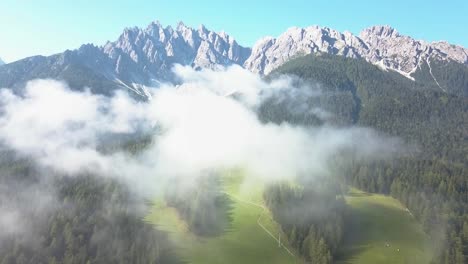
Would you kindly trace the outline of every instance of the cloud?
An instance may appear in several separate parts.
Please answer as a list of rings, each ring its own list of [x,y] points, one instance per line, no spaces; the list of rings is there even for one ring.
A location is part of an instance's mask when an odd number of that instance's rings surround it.
[[[65,83],[54,80],[36,80],[28,83],[21,95],[15,94],[9,89],[0,89],[0,147],[12,150],[21,157],[34,162],[42,173],[40,183],[24,187],[13,187],[8,181],[0,178],[0,189],[9,190],[20,188],[21,192],[7,196],[16,198],[0,207],[0,225],[4,230],[0,235],[0,243],[5,236],[26,234],[33,229],[21,220],[38,213],[56,209],[57,198],[49,178],[64,174],[72,176],[90,173],[105,177],[112,177],[124,183],[139,196],[152,197],[160,191],[166,181],[176,178],[190,186],[199,175],[211,170],[241,169],[246,172],[246,182],[242,188],[248,187],[250,178],[260,178],[267,181],[291,179],[299,175],[312,178],[331,174],[331,160],[340,153],[351,152],[356,159],[381,159],[392,155],[400,150],[400,143],[397,139],[384,137],[370,129],[359,127],[345,127],[337,128],[326,124],[318,127],[292,125],[286,122],[278,124],[259,121],[257,110],[262,103],[273,95],[282,100],[293,100],[285,105],[293,112],[309,111],[325,115],[331,115],[318,107],[307,109],[306,98],[320,96],[320,90],[315,87],[307,87],[293,78],[283,77],[266,82],[258,76],[238,67],[232,67],[218,71],[210,70],[196,71],[189,67],[176,66],[173,71],[181,81],[180,85],[165,84],[150,91],[152,99],[147,102],[136,101],[121,91],[109,97],[71,90]],[[139,153],[131,154],[123,150],[103,151],[103,147],[116,141],[149,137],[152,143]]]
[[[289,93],[296,96],[299,89],[296,80],[284,77],[267,82],[256,75],[236,66],[219,71],[209,70],[196,71],[189,67],[176,66],[173,70],[183,84],[176,86],[167,83],[151,91],[152,100],[148,102],[137,102],[122,92],[118,92],[112,97],[108,97],[70,90],[65,83],[52,80],[36,80],[27,84],[24,94],[16,96],[8,89],[0,90],[0,142],[22,154],[31,157],[41,165],[71,174],[87,170],[122,179],[150,192],[157,188],[159,180],[174,177],[193,177],[207,169],[243,168],[256,177],[275,180],[293,177],[299,174],[324,174],[328,172],[328,159],[343,149],[353,149],[363,157],[373,158],[377,154],[389,152],[395,144],[395,140],[382,137],[372,130],[357,127],[339,128],[324,126],[315,128],[260,122],[255,109],[271,94]],[[132,155],[121,151],[108,154],[99,151],[99,145],[117,135],[131,135],[138,133],[151,133],[154,143],[143,153]],[[310,89],[309,96],[317,96],[318,90]],[[321,112],[318,107],[310,111]]]

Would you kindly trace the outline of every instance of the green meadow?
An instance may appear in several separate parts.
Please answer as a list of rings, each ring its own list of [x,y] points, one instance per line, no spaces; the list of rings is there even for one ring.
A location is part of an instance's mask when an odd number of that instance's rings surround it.
[[[230,216],[231,222],[228,228],[220,235],[212,237],[204,237],[198,236],[189,231],[185,222],[179,218],[178,211],[166,205],[163,199],[157,199],[150,212],[145,219],[159,229],[167,231],[171,239],[177,246],[176,253],[184,262],[196,264],[240,263],[249,264],[269,263],[274,264],[303,263],[302,259],[289,246],[277,223],[272,219],[269,211],[265,209],[262,196],[265,184],[259,180],[251,179],[245,184],[241,171],[223,176],[223,191],[230,197],[231,203]],[[343,244],[336,260],[340,264],[425,264],[430,262],[431,255],[429,238],[424,233],[421,227],[408,211],[396,200],[388,196],[366,193],[355,189],[351,189],[345,198],[350,208],[350,214]],[[281,247],[277,240],[281,240]]]
[[[346,229],[345,238],[338,263],[345,264],[425,264],[430,262],[431,256],[431,249],[429,237],[423,231],[421,226],[414,218],[408,210],[398,201],[388,196],[366,193],[355,189],[351,189],[345,199],[350,207],[350,221]]]
[[[280,246],[277,239],[281,234],[277,224],[272,219],[268,210],[264,210],[262,197],[264,186],[261,181],[244,185],[241,173],[236,173],[232,175],[226,175],[223,179],[224,192],[231,198],[232,204],[230,213],[232,221],[229,227],[223,234],[215,237],[204,237],[196,236],[188,230],[186,225],[178,216],[177,211],[173,208],[167,207],[161,199],[158,200],[145,220],[153,224],[158,228],[169,232],[169,236],[177,245],[177,253],[185,262],[196,264],[210,264],[229,263],[236,264],[240,263],[249,264],[269,263],[276,264],[301,263],[300,259],[291,255],[285,248],[287,244]],[[256,186],[251,188],[246,186]],[[292,249],[289,249],[293,255]]]

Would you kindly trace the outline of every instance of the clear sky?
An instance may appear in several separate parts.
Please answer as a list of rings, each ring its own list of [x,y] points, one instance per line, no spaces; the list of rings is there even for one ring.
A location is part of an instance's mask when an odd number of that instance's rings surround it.
[[[47,55],[78,47],[84,43],[104,44],[108,40],[115,40],[125,27],[137,26],[144,27],[154,20],[158,20],[164,25],[173,25],[182,20],[186,25],[194,27],[204,24],[207,28],[217,31],[224,30],[235,38],[241,45],[250,46],[259,38],[266,35],[277,36],[291,26],[300,26],[317,25],[330,27],[342,31],[347,30],[357,34],[367,26],[386,24],[393,26],[401,33],[429,41],[442,40],[468,47],[468,0],[405,0],[344,0],[340,1],[296,0],[270,1],[250,0],[232,0],[228,1],[216,0],[183,1],[175,0],[160,1],[156,0],[136,0],[130,1],[113,0],[0,0],[0,57],[7,62],[34,55]]]

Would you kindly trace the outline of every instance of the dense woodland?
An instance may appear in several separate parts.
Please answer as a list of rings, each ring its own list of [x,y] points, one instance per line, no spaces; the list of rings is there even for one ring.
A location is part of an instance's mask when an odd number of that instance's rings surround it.
[[[264,195],[264,199],[267,205],[270,209],[274,218],[280,225],[283,231],[287,235],[288,240],[292,247],[304,257],[307,262],[319,264],[328,264],[333,263],[333,256],[337,251],[342,241],[344,233],[346,213],[346,204],[338,184],[326,178],[320,178],[313,181],[305,181],[296,186],[286,183],[279,183],[273,184],[266,189]]]
[[[351,126],[356,125],[374,128],[384,134],[402,138],[411,149],[410,153],[393,159],[371,162],[352,159],[352,155],[338,158],[336,178],[312,182],[299,179],[296,186],[284,183],[271,184],[264,193],[265,201],[293,247],[304,259],[313,263],[332,263],[346,230],[346,207],[340,186],[352,185],[366,191],[388,194],[398,199],[409,209],[434,241],[434,264],[459,264],[468,262],[468,125],[467,70],[456,64],[431,63],[434,75],[439,78],[443,89],[437,86],[423,65],[416,75],[416,81],[412,81],[396,73],[385,72],[362,60],[327,55],[299,57],[285,64],[270,75],[289,74],[301,77],[303,84],[293,93],[275,95],[265,101],[259,108],[259,117],[263,122],[290,123],[311,126],[326,124],[337,126]],[[144,223],[144,201],[130,193],[125,185],[109,178],[88,174],[71,176],[36,168],[33,162],[3,149],[0,154],[0,212],[7,220],[8,230],[0,230],[0,263],[178,263],[166,234]],[[176,181],[168,186],[165,196],[168,205],[175,206],[193,233],[204,236],[218,235],[229,227],[230,200],[221,190],[219,178],[210,172],[189,186],[182,186]],[[141,139],[129,142],[128,138],[118,139],[100,146],[100,151],[108,153],[123,149],[134,154],[153,142],[143,135]],[[320,90],[313,93],[303,89]]]
[[[164,233],[143,222],[143,201],[130,194],[126,186],[114,180],[89,174],[68,176],[36,169],[32,163],[25,159],[16,158],[14,153],[2,151],[0,169],[0,201],[0,209],[3,221],[8,220],[1,226],[8,226],[8,230],[0,230],[0,263],[5,264],[72,263],[179,263],[173,254],[173,247]],[[10,222],[7,217],[8,213],[13,215]]]
[[[227,195],[222,192],[219,175],[209,172],[198,177],[193,181],[182,181],[183,179],[175,180],[168,184],[165,193],[165,200],[168,205],[177,209],[181,217],[187,224],[192,233],[202,236],[212,236],[219,235],[229,227],[230,219],[231,201]]]
[[[416,82],[395,73],[385,72],[362,60],[326,55],[314,56],[310,55],[288,62],[271,75],[288,74],[297,76],[309,84],[310,90],[319,86],[322,92],[321,96],[302,99],[311,108],[318,105],[338,117],[322,119],[309,113],[291,112],[282,98],[270,98],[261,109],[260,118],[266,122],[291,122],[304,125],[313,125],[328,122],[337,126],[350,125],[359,125],[373,128],[385,134],[399,137],[405,140],[406,144],[416,150],[411,154],[388,161],[368,162],[345,162],[342,176],[347,183],[367,191],[389,194],[398,199],[412,211],[434,242],[435,252],[433,263],[452,264],[465,263],[468,259],[468,163],[468,98],[464,96],[468,89],[467,83],[468,75],[466,69],[452,63],[431,63],[435,77],[440,77],[445,91],[436,86],[431,76],[424,73],[424,66],[416,74]]]

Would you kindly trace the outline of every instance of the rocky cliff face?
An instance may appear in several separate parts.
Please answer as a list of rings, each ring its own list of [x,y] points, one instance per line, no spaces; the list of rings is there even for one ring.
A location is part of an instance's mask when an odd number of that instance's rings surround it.
[[[311,26],[306,28],[291,28],[277,38],[265,38],[259,41],[254,45],[251,55],[244,64],[247,69],[262,74],[267,74],[291,58],[301,55],[320,52],[354,58],[362,58],[387,70],[393,70],[402,74],[409,78],[422,63],[426,63],[429,59],[452,60],[462,64],[468,65],[468,49],[445,42],[438,42],[430,43],[399,34],[396,30],[388,26],[376,26],[365,29],[357,36],[347,32],[342,33],[326,27]]]
[[[147,86],[157,86],[159,82],[172,80],[171,69],[175,64],[189,65],[195,68],[213,68],[235,64],[242,65],[251,53],[251,49],[240,46],[232,37],[223,32],[217,33],[209,30],[202,25],[197,30],[186,26],[180,22],[175,29],[170,26],[164,27],[158,22],[153,22],[145,28],[127,28],[116,41],[107,43],[101,47],[90,44],[83,45],[77,50],[68,50],[62,53],[46,57],[40,56],[31,57],[15,62],[0,70],[0,87],[19,87],[29,80],[37,78],[48,78],[63,79],[77,87],[84,86],[97,86],[110,87],[112,82],[115,86],[129,89],[142,96],[147,96]]]
[[[223,32],[217,33],[208,29],[202,25],[197,29],[186,26],[181,22],[174,28],[170,26],[164,27],[156,21],[144,28],[126,28],[116,41],[109,42],[102,46],[87,44],[76,50],[68,50],[62,53],[46,57],[38,56],[28,58],[2,66],[0,70],[0,87],[20,87],[29,80],[37,78],[52,78],[65,80],[73,87],[89,87],[97,89],[99,93],[111,93],[115,87],[129,89],[144,97],[148,96],[146,86],[157,86],[161,82],[173,80],[171,69],[175,64],[189,65],[195,68],[214,68],[236,64],[240,65],[253,72],[265,75],[292,58],[311,53],[325,53],[353,58],[362,58],[386,71],[393,70],[413,80],[415,71],[423,68],[441,89],[445,90],[432,73],[431,64],[434,60],[455,62],[468,66],[468,49],[443,42],[430,43],[399,34],[395,29],[387,26],[375,26],[364,30],[357,36],[349,32],[340,32],[326,27],[312,26],[305,28],[292,27],[276,38],[266,37],[259,40],[252,49],[240,46],[232,37]]]
[[[174,64],[190,65],[197,68],[212,68],[222,65],[239,64],[241,66],[250,55],[250,49],[242,47],[231,37],[224,32],[218,33],[209,30],[202,25],[197,29],[185,26],[181,21],[176,28],[169,27],[164,27],[158,22],[153,22],[146,29],[134,28],[126,28],[117,41],[105,44],[101,49],[113,62],[115,72],[119,74],[126,70],[125,65],[121,63],[125,60],[129,60],[136,64],[141,66],[149,72],[154,73],[164,72]]]

